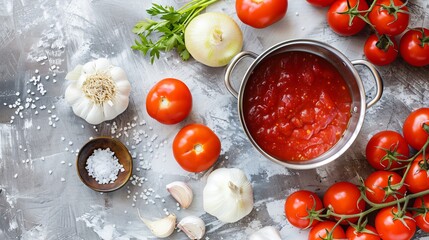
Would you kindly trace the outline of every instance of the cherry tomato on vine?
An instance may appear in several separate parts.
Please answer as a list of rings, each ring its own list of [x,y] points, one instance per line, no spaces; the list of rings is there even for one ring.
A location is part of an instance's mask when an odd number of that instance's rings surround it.
[[[429,29],[423,28],[415,28],[406,32],[401,38],[399,46],[400,52],[401,57],[410,65],[419,67],[429,65]]]
[[[177,79],[173,78],[165,78],[154,85],[149,92],[146,99],[146,108],[148,113],[151,117],[164,124],[175,124],[180,122],[186,118],[190,112],[192,107],[192,96],[190,91],[188,87],[181,81]]]
[[[412,163],[408,172],[404,177],[405,179],[405,185],[406,183],[408,189],[411,193],[415,193],[423,191],[429,189],[429,172],[428,174],[429,163],[427,159],[426,162],[426,166],[424,165],[423,156],[419,155]]]
[[[319,221],[315,219],[311,221],[309,217],[309,211],[317,211],[322,209],[323,207],[322,203],[319,197],[314,193],[310,191],[304,190],[300,190],[291,194],[286,200],[284,208],[286,216],[289,222],[294,226],[300,228],[304,228],[311,227],[318,223]]]
[[[392,186],[401,182],[402,178],[398,173],[390,171],[376,171],[372,173],[365,179],[364,184],[366,188],[366,195],[369,200],[374,203],[379,203],[390,202],[403,197],[406,191],[406,187],[403,185],[398,189],[393,189]]]
[[[398,46],[396,42],[393,38],[389,38],[383,34],[380,38],[375,34],[371,34],[365,43],[364,48],[364,53],[367,59],[371,62],[376,65],[383,66],[391,63],[397,58],[399,50],[398,51]]]
[[[412,238],[415,233],[416,229],[416,225],[413,219],[409,219],[411,218],[411,214],[407,212],[404,215],[408,217],[402,217],[402,219],[398,219],[395,215],[399,214],[398,213],[398,209],[397,206],[387,207],[380,210],[377,214],[375,218],[375,226],[378,233],[382,240],[408,240]]]
[[[366,23],[358,15],[363,16],[363,13],[359,13],[356,11],[363,11],[368,10],[368,4],[364,0],[336,0],[330,7],[327,13],[327,19],[328,23],[332,30],[338,34],[345,36],[349,36],[354,35],[361,31],[365,27]],[[347,2],[349,1],[350,5],[350,9]],[[353,19],[349,25],[351,17]],[[344,13],[348,11],[350,13]]]
[[[425,195],[425,196],[418,198],[416,198],[414,204],[413,203],[413,208],[421,208],[421,211],[415,211],[413,212],[414,220],[416,221],[416,225],[421,229],[426,232],[429,232],[429,212],[427,212],[427,209],[429,209],[429,195]]]
[[[287,11],[288,4],[288,0],[236,0],[236,5],[235,5],[238,18],[244,23],[252,27],[257,28],[264,28],[277,22],[281,20],[285,15]]]
[[[368,225],[366,225],[365,228],[366,231],[362,231],[358,232],[355,227],[351,226],[348,227],[346,231],[346,234],[347,240],[380,240],[380,238],[377,233],[376,229],[372,226]]]
[[[404,122],[403,129],[404,138],[410,146],[419,151],[424,145],[428,139],[429,135],[423,128],[423,123],[429,125],[429,108],[420,108],[410,113]]]
[[[308,236],[308,240],[317,240],[326,239],[328,233],[332,232],[332,238],[335,239],[345,239],[346,237],[345,233],[341,226],[339,225],[333,229],[335,225],[335,223],[331,221],[325,221],[319,223],[312,227],[310,231]]]
[[[314,6],[321,7],[326,7],[331,5],[335,0],[305,0],[309,3]]]
[[[373,167],[378,170],[387,170],[397,168],[403,165],[399,162],[393,160],[390,164],[388,159],[385,158],[387,153],[387,156],[393,156],[399,159],[403,160],[408,158],[409,154],[409,148],[406,140],[398,133],[394,131],[386,130],[377,133],[371,138],[367,144],[366,149],[366,158],[369,164]]]
[[[215,133],[207,126],[200,124],[189,124],[180,130],[175,137],[173,141],[173,153],[176,160],[183,169],[190,172],[199,172],[207,170],[215,163],[219,156],[221,151],[221,142]]]
[[[369,20],[373,25],[376,30],[379,34],[385,34],[391,36],[395,36],[401,34],[407,27],[409,23],[409,17],[408,9],[404,3],[400,0],[377,0],[377,3],[368,15]]]
[[[365,201],[361,199],[360,191],[357,186],[351,183],[347,182],[337,182],[330,186],[325,193],[323,199],[323,203],[326,208],[331,208],[334,213],[341,214],[356,214],[362,212],[365,208]],[[351,218],[346,220],[350,222],[356,222],[359,218]],[[348,224],[344,220],[341,224]]]

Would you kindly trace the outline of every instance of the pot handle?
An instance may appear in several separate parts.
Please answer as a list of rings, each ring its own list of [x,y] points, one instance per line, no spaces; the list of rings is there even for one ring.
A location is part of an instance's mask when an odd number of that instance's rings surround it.
[[[383,91],[383,82],[381,77],[379,73],[375,67],[374,66],[374,65],[367,61],[362,59],[358,59],[360,60],[353,60],[352,63],[354,65],[362,65],[368,68],[371,72],[374,78],[376,85],[376,94],[374,98],[366,104],[366,108],[369,108],[379,101],[382,95]]]
[[[235,90],[231,83],[231,79],[230,77],[234,69],[239,62],[246,57],[250,57],[256,59],[258,55],[255,53],[248,51],[245,51],[238,53],[230,62],[226,69],[224,82],[229,92],[236,98],[238,98],[238,94],[237,90]]]

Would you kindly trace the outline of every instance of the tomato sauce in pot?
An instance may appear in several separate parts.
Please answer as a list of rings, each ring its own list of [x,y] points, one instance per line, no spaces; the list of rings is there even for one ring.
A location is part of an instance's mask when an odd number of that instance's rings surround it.
[[[351,96],[346,83],[337,69],[328,61],[314,54],[297,51],[277,54],[263,60],[255,67],[246,84],[243,97],[243,113],[246,126],[253,139],[264,151],[280,160],[297,161],[305,161],[319,156],[331,148],[342,136],[347,126],[351,113]]]

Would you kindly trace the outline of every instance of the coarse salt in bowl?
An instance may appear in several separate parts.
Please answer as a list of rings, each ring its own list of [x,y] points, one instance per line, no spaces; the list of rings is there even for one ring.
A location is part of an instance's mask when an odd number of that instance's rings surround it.
[[[83,183],[95,191],[104,192],[108,192],[116,190],[124,186],[131,176],[132,172],[132,158],[126,146],[118,140],[108,137],[98,137],[87,142],[80,150],[77,159],[77,168],[78,174]]]

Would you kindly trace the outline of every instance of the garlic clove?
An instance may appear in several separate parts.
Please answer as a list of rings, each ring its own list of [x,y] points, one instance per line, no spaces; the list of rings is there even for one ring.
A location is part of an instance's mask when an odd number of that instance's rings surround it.
[[[138,215],[145,225],[149,228],[153,235],[159,238],[165,238],[171,235],[173,232],[175,228],[176,224],[176,217],[173,213],[164,218],[158,220],[152,221],[146,219],[141,216],[139,211],[138,210]]]
[[[204,221],[200,218],[195,216],[187,216],[180,221],[177,226],[180,229],[191,239],[202,239],[205,233],[205,225]]]
[[[188,208],[192,202],[193,200],[193,193],[191,188],[184,182],[178,181],[176,181],[166,185],[166,188],[175,200],[180,204],[182,208]]]
[[[262,228],[251,235],[249,236],[249,240],[281,240],[280,234],[278,230],[275,228],[271,226],[267,226],[263,228]]]

